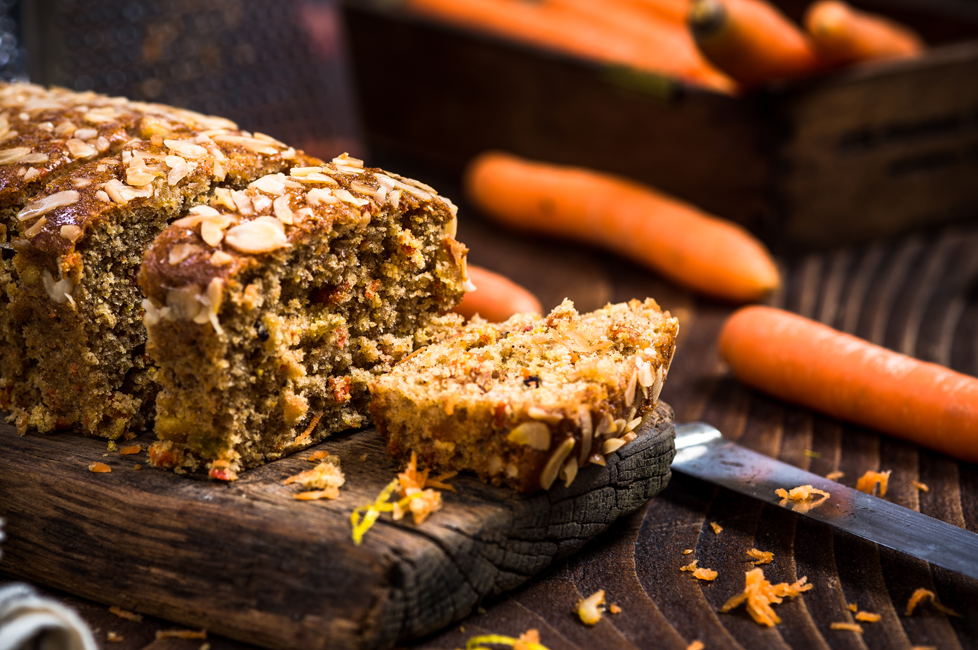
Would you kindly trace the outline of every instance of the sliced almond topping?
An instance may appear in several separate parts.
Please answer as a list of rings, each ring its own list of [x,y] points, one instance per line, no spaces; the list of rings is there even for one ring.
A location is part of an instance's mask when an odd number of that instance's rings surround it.
[[[165,163],[170,169],[167,179],[168,185],[172,186],[175,185],[191,173],[197,167],[197,163],[192,163],[179,156],[169,155],[165,159]]]
[[[557,448],[548,460],[541,473],[540,478],[540,486],[545,490],[550,488],[557,476],[561,468],[575,445],[575,440],[572,438],[566,438]]]
[[[150,184],[155,178],[155,174],[151,172],[145,167],[137,167],[133,165],[126,170],[126,180],[127,184],[136,187],[143,187]]]
[[[260,217],[254,220],[243,223],[229,230],[226,234],[226,240],[229,245],[241,252],[251,254],[258,254],[271,252],[289,246],[282,222],[275,218],[269,217]]]
[[[250,215],[254,214],[254,208],[251,197],[246,192],[238,190],[231,190],[231,197],[238,211],[244,215]]]
[[[73,134],[73,138],[81,140],[89,140],[98,136],[98,130],[91,128],[78,128]]]
[[[152,185],[148,185],[138,190],[121,182],[117,179],[112,179],[104,184],[104,189],[108,196],[117,204],[126,204],[134,198],[150,198],[153,194],[153,189]]]
[[[181,243],[172,247],[169,252],[168,261],[171,266],[176,265],[187,259],[192,255],[204,249],[196,245],[189,243]]]
[[[0,165],[14,164],[20,162],[22,158],[29,154],[32,150],[28,147],[17,147],[15,148],[0,150]]]
[[[104,190],[98,190],[95,195],[97,200],[107,203],[111,203],[113,201]]]
[[[283,195],[285,190],[284,179],[284,175],[280,174],[272,174],[261,177],[249,184],[249,187],[274,195]]]
[[[551,440],[551,432],[549,427],[545,423],[533,421],[535,422],[524,422],[511,430],[507,437],[508,440],[517,444],[528,446],[533,449],[544,451],[550,448]]]
[[[609,413],[605,413],[595,431],[595,437],[600,437],[608,435],[615,431],[615,420]]]
[[[663,367],[661,365],[656,369],[655,378],[652,388],[651,400],[654,404],[658,402],[658,399],[662,389],[664,381]]]
[[[364,164],[362,160],[350,156],[346,153],[344,153],[330,161],[336,165],[344,165],[353,167],[362,168]]]
[[[224,188],[215,188],[215,204],[222,205],[232,211],[237,211],[237,207],[234,202],[231,195],[231,190]]]
[[[318,172],[314,172],[305,176],[297,177],[299,181],[308,182],[323,182],[335,187],[339,186],[338,182],[330,176]]]
[[[313,188],[306,193],[306,200],[310,205],[331,204],[337,203],[340,201],[337,197],[333,195],[332,191],[328,189],[318,188]]]
[[[290,175],[294,177],[305,177],[312,173],[318,172],[322,172],[322,167],[295,167],[290,170]]]
[[[335,165],[335,169],[340,173],[355,175],[360,175],[365,173],[365,170],[359,168],[342,165]]]
[[[593,439],[593,428],[590,410],[586,405],[579,405],[577,418],[581,433],[581,446],[579,456],[579,465],[583,465],[590,453]]]
[[[620,438],[613,438],[604,441],[602,444],[602,452],[604,455],[608,455],[616,451],[626,444],[626,441]]]
[[[359,207],[369,204],[368,200],[355,197],[348,191],[344,189],[333,189],[333,194],[342,201],[352,204]]]
[[[57,126],[54,130],[55,133],[59,135],[67,135],[75,132],[77,128],[72,122],[68,121],[64,121]]]
[[[576,456],[571,456],[560,470],[559,478],[564,479],[565,487],[569,487],[576,477],[579,467],[578,461]]]
[[[65,144],[72,156],[76,158],[86,158],[96,155],[98,152],[96,148],[80,139],[73,138],[67,140]]]
[[[207,149],[195,143],[187,141],[167,139],[163,142],[167,148],[173,151],[177,154],[185,158],[199,158],[207,155]]]
[[[60,229],[60,236],[65,239],[73,243],[77,242],[81,236],[83,231],[79,226],[70,224],[68,225],[63,225]]]
[[[213,166],[213,174],[214,178],[220,182],[225,180],[226,176],[226,171],[223,165],[220,160],[215,160]]]
[[[25,231],[25,236],[32,238],[38,234],[43,228],[47,221],[47,217],[43,216],[35,222],[32,226]]]
[[[25,164],[34,164],[47,162],[49,158],[47,154],[39,153],[30,153],[20,159],[19,162]]]
[[[239,135],[223,134],[216,134],[210,137],[216,142],[222,142],[241,146],[250,151],[261,154],[274,155],[279,153],[279,149],[271,145],[268,141]]]
[[[355,191],[370,196],[374,196],[377,190],[364,183],[358,181],[350,182],[350,188]]]
[[[632,372],[625,390],[624,399],[626,406],[632,406],[634,400],[637,383],[637,370]]]
[[[216,250],[210,259],[210,264],[214,266],[224,266],[233,262],[234,258],[226,252],[220,250]]]
[[[40,170],[32,167],[26,170],[24,174],[24,180],[29,182],[40,175]]]
[[[81,177],[77,177],[72,179],[72,183],[73,187],[80,189],[86,187],[92,183],[92,179],[88,178]]]
[[[290,207],[290,200],[288,196],[281,196],[273,201],[273,207],[275,216],[284,224],[290,225],[293,224],[293,213]]]
[[[28,205],[19,211],[17,215],[19,220],[23,221],[46,214],[54,209],[74,204],[80,200],[80,195],[78,191],[74,190],[66,190],[45,197],[34,202]]]
[[[95,142],[95,146],[98,152],[101,153],[105,152],[110,147],[110,143],[108,139],[103,136],[99,136]]]
[[[535,406],[530,406],[527,411],[527,415],[535,420],[539,420],[555,425],[565,418],[562,413],[552,413],[542,408]]]

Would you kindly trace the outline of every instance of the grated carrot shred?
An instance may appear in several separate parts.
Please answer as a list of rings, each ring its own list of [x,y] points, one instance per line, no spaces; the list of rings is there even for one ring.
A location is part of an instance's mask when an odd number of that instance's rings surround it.
[[[865,611],[858,611],[855,616],[855,619],[862,622],[873,623],[877,622],[881,620],[881,614],[873,613]]]
[[[483,635],[471,638],[466,642],[465,650],[489,650],[483,644],[511,646],[515,650],[548,650],[545,646],[541,645],[538,630],[532,629],[515,638],[497,634]]]
[[[840,471],[833,471],[826,475],[825,478],[832,481],[836,481],[841,478],[845,476],[844,472]]]
[[[845,622],[834,622],[829,626],[833,630],[840,630],[851,631],[856,633],[863,634],[863,628],[857,624]]]
[[[160,640],[168,638],[187,639],[198,639],[205,640],[207,637],[206,629],[202,629],[198,631],[192,630],[184,630],[176,629],[174,630],[157,630],[155,634],[155,639]]]
[[[745,602],[748,613],[757,623],[771,627],[781,622],[771,605],[781,603],[785,597],[793,598],[814,587],[810,584],[806,584],[808,577],[803,577],[791,584],[785,583],[774,585],[767,581],[761,568],[755,568],[746,573],[744,591],[730,598],[721,608],[721,612],[727,612]]]
[[[934,592],[923,588],[919,588],[913,593],[908,602],[905,614],[908,617],[912,615],[917,606],[926,600],[930,600],[931,604],[940,611],[950,616],[960,617],[961,615],[939,603]]]
[[[613,603],[609,605],[608,610],[611,614],[617,614],[622,612],[622,608],[618,605]]]
[[[318,450],[313,452],[307,457],[304,459],[310,462],[317,462],[328,456],[329,456],[329,452],[325,450]]]
[[[887,490],[889,477],[892,470],[888,470],[884,472],[867,471],[863,476],[859,478],[854,488],[868,494],[873,494],[877,484],[879,484],[879,497],[885,496]]]
[[[703,642],[696,639],[687,646],[686,650],[704,650],[705,646]]]
[[[848,604],[848,609],[852,612],[857,612],[858,608],[857,604],[853,603],[849,603],[851,604]]]
[[[314,414],[310,423],[302,433],[294,439],[292,445],[295,446],[300,446],[306,444],[311,434],[325,413],[323,411],[319,411]]]
[[[723,529],[719,524],[715,522],[711,522],[710,524],[715,534],[719,535],[722,531]]]
[[[754,565],[768,564],[772,562],[774,557],[773,552],[767,552],[761,551],[755,548],[752,548],[747,551],[747,555],[755,559]]]
[[[912,482],[913,487],[914,487],[920,491],[925,493],[929,492],[929,487],[925,484],[914,479]]]
[[[693,551],[692,549],[687,549],[683,551],[684,556],[685,555],[688,555],[694,552]]]
[[[718,575],[718,572],[714,570],[705,568],[697,568],[692,574],[694,578],[699,579],[697,580],[711,581],[716,579]]]
[[[119,453],[122,455],[132,455],[141,453],[142,449],[142,444],[136,444],[134,445],[124,446],[119,449]]]
[[[143,618],[142,615],[136,614],[130,611],[124,610],[117,606],[111,606],[108,611],[116,616],[130,621],[141,622]]]
[[[111,467],[104,463],[100,462],[94,462],[88,465],[89,471],[95,473],[109,473],[112,471]]]
[[[776,494],[782,498],[780,505],[784,507],[789,500],[795,502],[791,504],[791,509],[796,512],[803,514],[821,505],[831,496],[830,493],[817,489],[810,485],[805,485],[794,488],[789,491],[781,488],[775,490]],[[816,501],[813,500],[814,495],[821,495],[821,498]]]

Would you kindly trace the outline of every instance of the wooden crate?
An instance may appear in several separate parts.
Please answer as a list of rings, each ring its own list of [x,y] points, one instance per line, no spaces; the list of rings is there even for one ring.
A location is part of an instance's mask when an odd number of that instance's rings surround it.
[[[409,157],[457,175],[472,156],[494,148],[557,163],[588,166],[646,182],[709,211],[744,224],[780,251],[827,247],[896,234],[909,229],[978,216],[978,41],[938,46],[919,59],[862,65],[812,81],[775,88],[738,99],[686,86],[672,79],[608,66],[414,16],[396,7],[351,1],[343,7],[352,64],[368,145],[373,149]],[[933,5],[937,13],[904,3],[899,17],[920,28],[932,42],[978,35],[978,11],[951,1]],[[784,6],[789,15],[801,13],[804,2]]]

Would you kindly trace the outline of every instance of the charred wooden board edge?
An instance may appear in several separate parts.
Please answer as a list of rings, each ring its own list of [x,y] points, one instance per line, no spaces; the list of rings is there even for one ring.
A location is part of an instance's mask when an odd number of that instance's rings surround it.
[[[105,441],[68,434],[19,437],[11,426],[0,424],[0,514],[7,522],[2,571],[108,605],[116,605],[269,648],[389,648],[398,642],[428,634],[468,615],[485,598],[515,588],[558,559],[570,555],[620,517],[637,509],[665,487],[675,451],[671,408],[661,403],[634,440],[607,458],[607,466],[584,468],[571,486],[524,496],[462,476],[453,480],[457,493],[444,492],[445,507],[421,526],[381,518],[358,548],[351,542],[349,516],[354,507],[371,501],[398,470],[373,429],[334,437],[319,446],[340,457],[348,480],[337,501],[297,502],[281,479],[311,466],[298,454],[253,470],[233,484],[194,480],[155,470],[134,471],[130,458],[105,453]],[[87,466],[94,461],[107,461],[115,470],[110,474],[92,474]]]

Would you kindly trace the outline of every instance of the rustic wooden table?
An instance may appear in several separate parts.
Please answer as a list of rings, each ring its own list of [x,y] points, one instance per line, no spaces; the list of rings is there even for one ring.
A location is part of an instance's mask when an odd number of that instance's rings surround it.
[[[560,560],[522,588],[484,604],[478,612],[438,634],[411,644],[417,650],[447,650],[463,647],[470,636],[490,633],[516,636],[531,627],[539,630],[543,644],[552,650],[584,648],[684,648],[695,640],[716,648],[978,648],[978,583],[697,480],[675,475],[666,491],[565,561]],[[748,447],[819,474],[845,472],[840,482],[851,486],[866,470],[893,470],[886,499],[978,533],[978,468],[880,434],[789,406],[744,387],[729,376],[718,358],[714,340],[732,307],[698,298],[639,268],[591,248],[517,236],[472,216],[464,204],[458,237],[471,247],[470,261],[504,273],[536,292],[547,309],[569,296],[583,312],[613,301],[652,296],[681,320],[677,355],[662,397],[676,409],[676,421],[705,420]],[[959,227],[783,260],[785,286],[770,302],[905,353],[976,375],[978,369],[978,227]],[[757,625],[742,609],[720,614],[721,604],[744,587],[744,573],[753,566],[745,551],[752,547],[773,552],[776,559],[763,569],[771,582],[793,581],[805,575],[815,588],[775,608],[783,622],[772,629]],[[202,641],[154,640],[154,631],[174,626],[148,617],[141,623],[122,621],[100,605],[48,590],[80,610],[105,647],[124,649],[200,648]],[[622,610],[587,628],[571,613],[576,601],[600,589]],[[962,615],[952,618],[925,604],[911,617],[903,615],[909,596],[921,586]],[[849,604],[882,615],[878,623],[862,623],[863,634],[830,629],[833,622],[853,622]],[[679,569],[693,560],[720,573],[714,582],[699,582]],[[248,647],[212,635],[207,642],[212,650]],[[106,644],[107,631],[117,632],[124,641]],[[911,482],[925,483],[930,491],[919,491]],[[724,527],[720,534],[713,533],[712,521]]]

